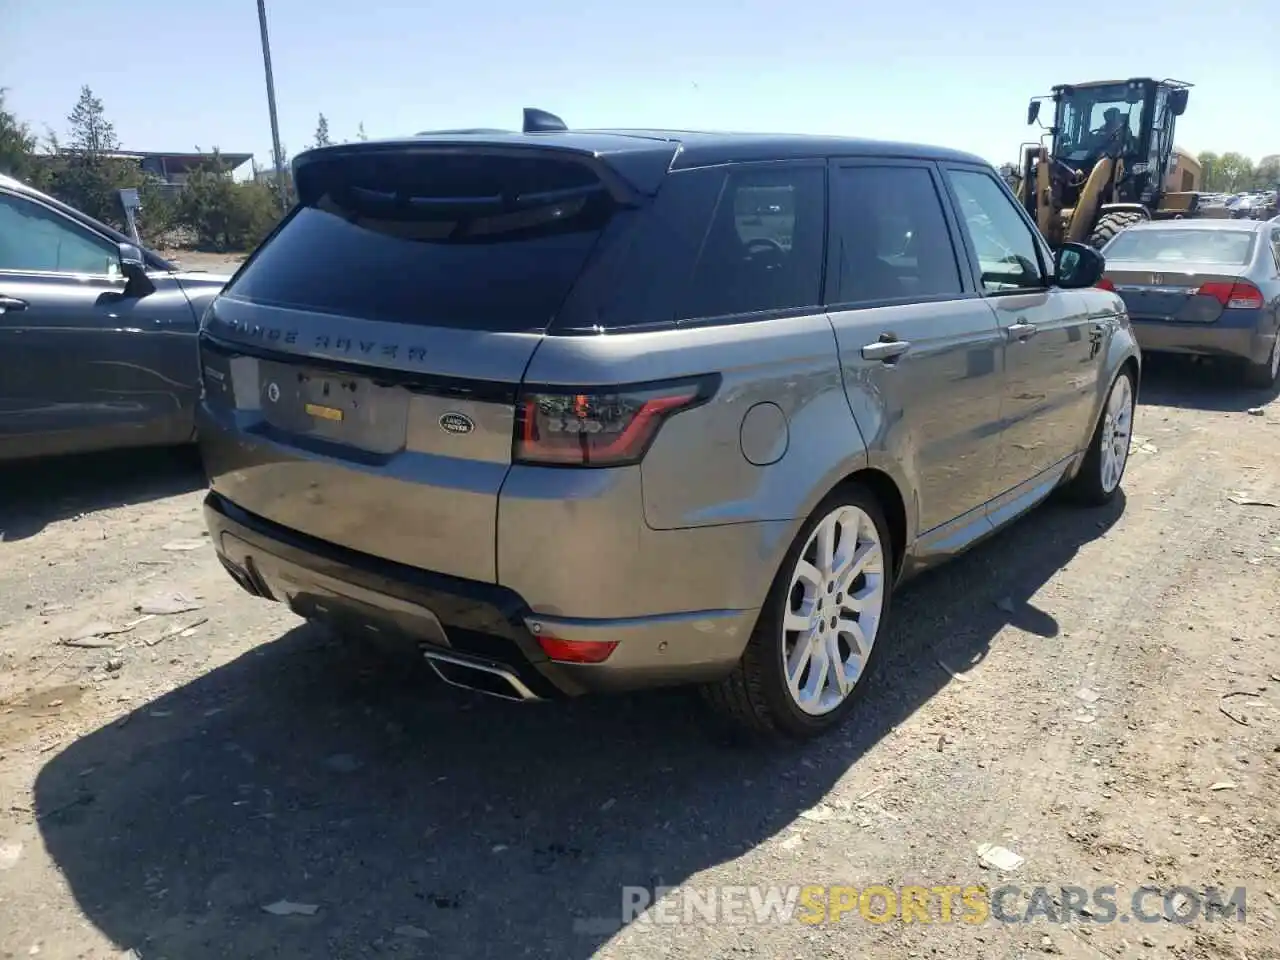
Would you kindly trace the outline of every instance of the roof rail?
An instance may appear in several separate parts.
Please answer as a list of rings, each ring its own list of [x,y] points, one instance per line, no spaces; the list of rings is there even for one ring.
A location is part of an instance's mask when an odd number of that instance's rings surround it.
[[[551,113],[536,108],[526,107],[523,112],[523,128],[522,132],[526,133],[556,131],[567,131],[567,126],[562,119]]]
[[[414,136],[445,135],[482,134],[510,134],[512,131],[495,128],[459,128],[457,129],[427,130],[417,132]]]

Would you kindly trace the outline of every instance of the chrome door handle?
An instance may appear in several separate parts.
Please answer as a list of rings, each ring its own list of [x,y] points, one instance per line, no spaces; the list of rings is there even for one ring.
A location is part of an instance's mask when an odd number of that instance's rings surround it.
[[[863,359],[868,360],[878,360],[884,362],[891,362],[904,354],[910,349],[910,342],[899,340],[882,340],[863,346],[861,352]]]
[[[6,296],[0,295],[0,315],[10,311],[21,311],[26,309],[28,305],[26,301],[19,299]]]
[[[1009,339],[1014,340],[1024,341],[1035,335],[1037,331],[1036,325],[1023,321],[1019,321],[1006,328]]]

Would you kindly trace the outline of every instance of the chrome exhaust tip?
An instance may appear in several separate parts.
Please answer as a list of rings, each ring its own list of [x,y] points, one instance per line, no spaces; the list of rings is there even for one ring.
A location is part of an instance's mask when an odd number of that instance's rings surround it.
[[[535,701],[541,699],[524,684],[514,672],[507,668],[433,650],[424,650],[423,655],[438,677],[449,685],[503,699],[518,702]]]

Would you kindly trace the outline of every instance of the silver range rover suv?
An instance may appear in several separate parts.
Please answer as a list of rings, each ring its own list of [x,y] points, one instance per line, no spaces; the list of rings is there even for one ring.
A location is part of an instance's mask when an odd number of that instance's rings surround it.
[[[448,132],[316,149],[294,160],[298,203],[205,312],[200,341],[204,393],[199,431],[209,478],[206,519],[224,567],[248,591],[349,631],[412,639],[447,682],[526,701],[671,684],[701,684],[710,702],[757,732],[808,737],[836,725],[864,689],[902,578],[955,555],[1064,487],[1094,505],[1116,495],[1126,463],[1141,360],[1121,299],[1095,286],[1104,265],[1099,253],[1074,244],[1053,255],[992,167],[972,155],[922,146],[833,138],[654,131],[571,131],[550,114],[526,110],[525,130]]]

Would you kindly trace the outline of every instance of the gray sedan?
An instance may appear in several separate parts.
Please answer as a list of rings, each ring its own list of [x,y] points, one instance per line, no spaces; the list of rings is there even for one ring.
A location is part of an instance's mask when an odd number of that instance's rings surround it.
[[[0,461],[117,448],[181,444],[194,440],[194,409],[200,392],[196,343],[197,323],[206,305],[229,277],[180,271],[177,266],[133,244],[127,236],[11,178],[0,176]]]
[[[1138,342],[1145,352],[1170,352],[1231,358],[1241,365],[1248,386],[1273,388],[1280,377],[1280,223],[1243,220],[1205,220],[1156,221],[1138,224],[1117,235],[1102,251],[1108,264],[1101,285],[1118,293],[1126,303]]]

